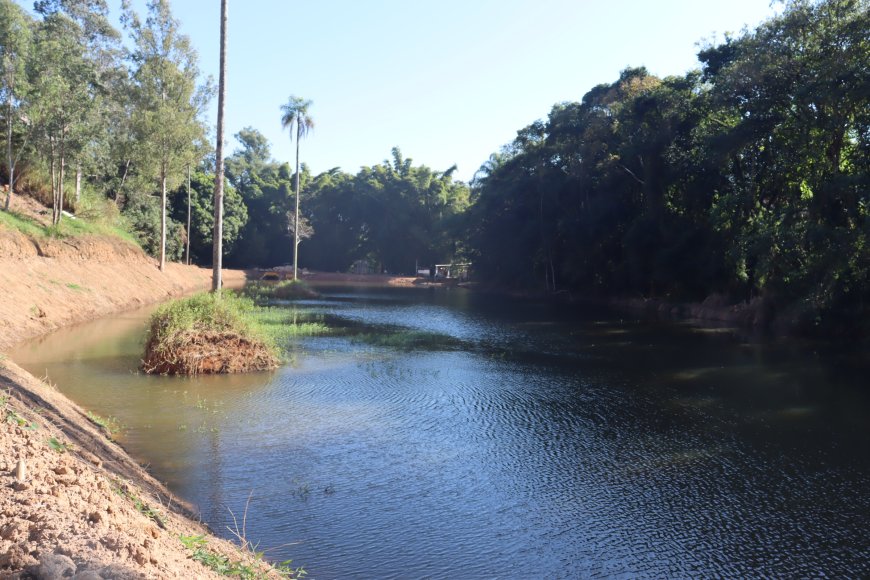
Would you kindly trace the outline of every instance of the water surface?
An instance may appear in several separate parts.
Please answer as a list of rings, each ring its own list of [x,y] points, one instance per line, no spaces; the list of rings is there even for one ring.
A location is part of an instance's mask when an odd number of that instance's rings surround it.
[[[594,309],[557,307],[450,291],[342,289],[290,307],[337,327],[333,335],[300,340],[291,347],[290,363],[274,373],[193,379],[144,376],[136,372],[144,330],[144,311],[67,329],[20,349],[10,356],[37,376],[46,376],[77,402],[99,414],[116,416],[128,427],[122,442],[177,493],[198,505],[215,532],[226,536],[249,504],[245,534],[276,560],[291,558],[316,578],[509,578],[827,576],[866,577],[870,572],[870,476],[870,397],[861,373],[836,368],[805,348],[744,343],[725,331],[680,324],[641,323]]]

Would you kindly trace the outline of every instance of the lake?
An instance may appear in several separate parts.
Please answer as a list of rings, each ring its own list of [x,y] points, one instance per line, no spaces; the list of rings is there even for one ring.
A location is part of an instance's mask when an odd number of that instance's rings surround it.
[[[152,377],[138,374],[147,310],[65,329],[19,348],[9,356],[36,376],[45,376],[82,407],[126,424],[123,445],[173,491],[202,509],[203,520],[224,537],[246,517],[245,535],[273,560],[292,559],[314,578],[372,578],[863,577],[870,575],[870,389],[866,375],[794,342],[767,344],[743,340],[728,330],[673,323],[642,322],[594,307],[542,304],[451,289],[327,289],[321,298],[284,305],[301,318],[321,320],[334,329],[329,335],[299,339],[288,350],[288,364],[273,373],[195,378]]]

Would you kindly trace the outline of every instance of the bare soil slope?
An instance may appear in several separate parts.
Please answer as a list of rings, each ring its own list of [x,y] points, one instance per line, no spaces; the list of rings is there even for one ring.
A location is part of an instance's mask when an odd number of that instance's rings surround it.
[[[251,566],[273,576],[277,574],[225,541],[213,537],[195,519],[191,511],[88,419],[84,411],[52,386],[37,379],[0,354],[0,578],[203,578],[217,575],[192,557],[192,552],[181,543],[180,536],[205,536],[208,551],[217,557]],[[0,352],[19,342],[69,324],[88,320],[209,287],[211,270],[171,264],[161,273],[155,261],[125,241],[96,237],[58,239],[29,237],[0,227]],[[227,285],[243,283],[244,272],[228,271],[223,275]]]

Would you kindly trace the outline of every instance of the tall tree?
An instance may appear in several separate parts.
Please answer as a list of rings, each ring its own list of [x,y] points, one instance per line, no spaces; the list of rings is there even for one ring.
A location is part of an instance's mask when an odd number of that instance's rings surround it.
[[[297,273],[298,263],[298,247],[300,239],[299,221],[300,191],[300,167],[299,160],[300,140],[314,127],[314,123],[309,114],[308,109],[313,103],[309,100],[305,100],[295,96],[290,96],[288,103],[282,106],[282,128],[289,129],[291,140],[293,139],[293,133],[294,127],[296,134],[296,162],[295,185],[295,210],[293,218],[294,241],[293,252],[293,272],[294,280],[298,279]]]
[[[216,147],[216,167],[215,176],[213,250],[213,265],[212,292],[219,292],[222,286],[221,271],[222,267],[223,217],[224,169],[223,151],[227,64],[226,60],[227,46],[228,0],[221,0],[220,55],[220,67]]]
[[[196,151],[205,149],[205,129],[200,120],[200,115],[208,102],[212,92],[211,85],[196,87],[198,76],[197,55],[187,36],[180,33],[178,21],[172,16],[168,0],[152,0],[147,4],[148,16],[144,24],[132,9],[129,0],[124,0],[122,22],[130,30],[134,44],[132,58],[135,68],[132,75],[135,91],[133,119],[133,128],[138,140],[139,170],[150,174],[158,182],[160,194],[160,243],[159,262],[161,271],[165,269],[167,220],[166,211],[167,191],[176,187],[184,177],[184,168]]]
[[[31,22],[24,10],[11,0],[0,0],[0,96],[3,100],[6,135],[6,166],[8,174],[8,189],[4,207],[8,212],[15,185],[15,169],[22,147],[16,155],[13,143],[13,136],[17,117],[21,116],[17,109],[20,104],[27,85],[25,66],[31,46]]]

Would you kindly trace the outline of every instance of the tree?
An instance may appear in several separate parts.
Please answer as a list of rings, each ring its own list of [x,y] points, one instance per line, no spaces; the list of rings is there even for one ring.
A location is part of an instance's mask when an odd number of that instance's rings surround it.
[[[17,117],[21,116],[18,108],[27,89],[27,81],[25,67],[31,47],[31,22],[24,10],[11,0],[0,0],[0,97],[3,101],[6,136],[6,163],[8,175],[8,189],[4,207],[8,212],[16,181],[15,168],[23,148],[19,148],[17,155],[14,150],[13,139]]]
[[[187,232],[192,263],[203,265],[209,264],[213,257],[214,209],[214,190],[215,182],[211,160],[206,160],[198,167],[192,167],[190,197],[191,227]],[[233,186],[225,183],[224,190],[224,204],[222,233],[223,237],[222,244],[225,253],[231,254],[239,242],[240,235],[248,221],[248,210],[242,198]],[[187,217],[187,187],[185,182],[169,194],[169,213],[172,219],[171,223],[184,223]]]
[[[205,148],[205,129],[199,118],[210,97],[212,90],[210,85],[196,87],[198,77],[197,54],[190,44],[188,37],[180,33],[178,21],[172,16],[168,0],[149,0],[148,15],[144,25],[132,9],[129,0],[123,0],[123,23],[130,31],[135,46],[131,56],[135,67],[132,75],[134,92],[133,129],[137,139],[137,155],[140,171],[148,174],[158,183],[160,194],[160,243],[159,262],[161,271],[165,270],[167,225],[166,206],[167,191],[176,187],[182,181],[185,166]]]
[[[221,0],[220,55],[220,67],[216,148],[216,165],[214,205],[213,260],[212,292],[219,292],[222,285],[221,273],[223,254],[222,246],[223,240],[224,167],[223,150],[227,62],[226,64],[227,42],[228,0]]]
[[[294,280],[297,280],[298,252],[298,247],[300,239],[299,218],[300,185],[299,174],[300,169],[299,160],[300,139],[306,135],[315,126],[307,110],[313,103],[309,100],[304,100],[295,96],[290,96],[288,103],[281,107],[282,113],[281,123],[283,129],[289,129],[292,142],[294,126],[296,134],[296,162],[295,185],[295,207],[293,231],[294,235],[293,258],[293,270]]]

